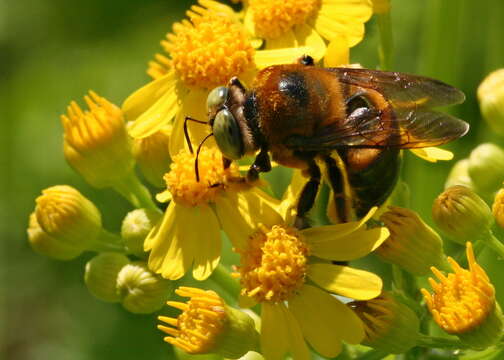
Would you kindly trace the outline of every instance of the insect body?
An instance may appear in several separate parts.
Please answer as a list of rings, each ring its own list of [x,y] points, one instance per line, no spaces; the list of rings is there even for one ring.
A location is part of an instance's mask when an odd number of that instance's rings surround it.
[[[218,87],[209,94],[207,102],[210,126],[225,160],[225,165],[248,154],[258,153],[247,174],[247,179],[252,181],[258,178],[258,173],[271,170],[270,158],[282,165],[303,170],[309,178],[301,193],[297,206],[298,219],[303,219],[313,205],[323,174],[333,189],[334,212],[340,221],[347,221],[354,216],[361,217],[373,206],[382,204],[390,194],[396,182],[400,166],[399,150],[440,145],[463,136],[468,130],[468,124],[449,115],[431,110],[434,107],[458,103],[464,101],[464,93],[439,81],[415,75],[353,68],[325,68],[315,67],[310,57],[304,57],[296,64],[270,66],[258,73],[251,88],[247,91],[237,78],[231,79],[226,87]]]

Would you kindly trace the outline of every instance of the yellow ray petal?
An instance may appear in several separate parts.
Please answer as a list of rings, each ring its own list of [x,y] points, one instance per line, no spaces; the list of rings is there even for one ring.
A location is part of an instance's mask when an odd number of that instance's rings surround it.
[[[269,66],[273,65],[282,64],[295,63],[300,56],[304,55],[314,53],[314,49],[305,46],[305,47],[288,48],[269,50],[259,50],[255,52],[254,59],[256,66],[260,69]],[[313,58],[317,61],[321,58]]]
[[[246,30],[251,36],[252,37],[256,37],[254,21],[253,16],[253,12],[248,9],[248,10],[245,11],[245,14],[243,22],[244,26]]]
[[[329,44],[326,51],[326,55],[324,59],[324,67],[334,67],[346,65],[350,63],[350,51],[347,39],[345,35],[340,35],[333,39]]]
[[[272,39],[268,39],[266,42],[266,50],[280,49],[285,48],[294,48],[298,46],[298,45],[295,34],[292,30],[289,30],[285,32],[285,33],[278,37]]]
[[[310,26],[306,24],[302,24],[294,27],[294,32],[297,44],[297,46],[304,46],[308,47],[312,49],[309,55],[318,60],[324,57],[326,50],[326,45],[324,41],[318,33]]]
[[[376,297],[381,293],[382,287],[382,280],[376,275],[366,271],[356,269],[346,266],[341,266],[330,264],[310,264],[308,272],[308,277],[314,281],[318,285],[334,293],[358,300],[367,300]]]
[[[360,258],[370,253],[380,246],[389,236],[388,228],[382,227],[368,230],[361,229],[343,237],[331,236],[331,233],[325,231],[320,233],[320,236],[311,236],[306,238],[310,245],[311,254],[324,259],[342,261],[348,261]]]
[[[175,209],[174,204],[169,204],[167,208],[161,221],[158,222],[152,229],[144,241],[144,251],[148,251],[151,250],[155,242],[159,239],[159,241],[166,238],[167,234],[172,227],[175,215],[174,210]]]
[[[198,215],[203,221],[206,224],[197,228],[192,224],[186,224],[189,226],[194,227],[191,231],[193,236],[195,237],[195,244],[196,250],[194,254],[193,275],[194,279],[199,280],[204,280],[209,277],[218,264],[220,259],[221,247],[221,242],[220,227],[216,216],[212,209],[208,206],[199,207]]]
[[[307,183],[308,179],[302,175],[301,170],[294,170],[292,174],[291,182],[283,194],[279,211],[284,219],[285,223],[289,225],[294,224],[294,219],[296,215],[296,208],[300,193],[305,184]]]
[[[309,360],[310,356],[308,348],[303,338],[299,325],[292,315],[283,303],[275,304],[263,303],[261,317],[261,348],[265,359],[272,360],[283,360],[286,353],[290,352],[293,359],[300,360]]]
[[[447,161],[452,160],[454,156],[452,152],[447,150],[442,149],[437,147],[426,147],[428,148],[410,149],[411,152],[417,156],[427,161],[435,163],[440,160]]]
[[[172,199],[172,195],[170,191],[168,190],[166,190],[162,192],[157,194],[156,195],[155,197],[158,202],[162,203],[170,201]]]
[[[216,202],[216,207],[217,215],[221,224],[222,228],[226,233],[234,246],[238,248],[244,248],[249,236],[257,230],[257,224],[261,223],[267,226],[271,226],[282,223],[282,219],[277,210],[279,206],[279,201],[271,197],[256,187],[250,190],[234,193],[229,193],[225,196],[219,197]]]
[[[183,128],[185,117],[189,116],[195,119],[203,121],[207,121],[206,108],[206,102],[208,91],[199,89],[192,89],[185,98],[181,109],[178,114],[173,125],[169,146],[169,150],[172,157],[179,153],[183,149],[189,149],[185,139]],[[189,121],[187,125],[194,152],[198,146],[206,135],[210,134],[211,130],[210,125],[200,124]],[[214,138],[210,138],[205,143],[206,147],[216,146]]]
[[[289,308],[298,322],[300,326],[304,336],[316,351],[325,357],[331,358],[337,356],[341,350],[341,340],[354,344],[360,343],[364,337],[364,330],[362,322],[353,311],[334,297],[320,289],[309,285],[304,285],[300,290],[298,296],[293,297],[289,302]]]

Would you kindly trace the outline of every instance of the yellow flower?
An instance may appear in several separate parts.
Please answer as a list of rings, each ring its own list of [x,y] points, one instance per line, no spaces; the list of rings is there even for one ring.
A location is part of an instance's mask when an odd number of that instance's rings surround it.
[[[447,150],[442,149],[437,147],[427,147],[425,148],[412,149],[409,151],[415,155],[426,161],[434,163],[438,161],[448,161],[453,159],[453,153]]]
[[[364,23],[372,16],[372,3],[368,0],[251,0],[246,3],[244,23],[247,29],[252,35],[266,40],[266,48],[270,49],[300,46],[309,46],[323,53],[325,52],[325,44],[324,40],[344,42],[348,47],[352,47],[361,41],[364,35]]]
[[[299,56],[308,53],[319,59],[323,55],[314,53],[308,47],[267,51],[255,51],[251,44],[251,40],[231,8],[210,0],[200,0],[201,6],[194,6],[187,13],[189,18],[173,25],[173,33],[169,33],[162,45],[168,56],[156,54],[156,60],[150,63],[148,73],[154,80],[131,95],[123,104],[123,110],[128,120],[135,120],[129,130],[131,135],[135,138],[145,137],[155,132],[175,118],[170,146],[170,154],[174,155],[184,148],[183,125],[186,116],[201,120],[206,120],[206,100],[209,90],[218,85],[224,85],[234,76],[239,76],[248,83],[258,69],[274,64],[294,62]],[[208,127],[198,124],[191,124],[188,129],[193,142],[198,143],[208,132]]]
[[[166,278],[174,280],[183,276],[193,264],[193,277],[198,280],[205,280],[219,263],[221,251],[221,229],[225,231],[235,247],[243,247],[245,239],[255,226],[257,219],[268,224],[278,222],[281,218],[273,209],[279,203],[258,189],[245,184],[239,184],[233,179],[239,176],[238,168],[234,163],[228,169],[223,168],[222,154],[215,148],[210,149],[203,147],[198,158],[198,166],[200,181],[196,181],[195,170],[195,156],[183,151],[174,157],[170,172],[165,175],[167,190],[157,196],[158,201],[173,200],[168,206],[163,218],[153,229],[145,240],[144,249],[151,252],[149,256],[149,267]]]
[[[84,98],[90,110],[83,111],[76,102],[72,101],[68,109],[68,114],[60,116],[64,129],[64,150],[65,158],[74,169],[85,178],[88,183],[98,188],[113,186],[122,179],[132,172],[134,162],[130,140],[127,134],[122,112],[119,108],[91,90]]]
[[[469,266],[469,270],[461,268],[457,262],[449,257],[448,259],[454,272],[444,275],[434,267],[430,268],[439,281],[438,283],[430,277],[429,282],[435,293],[430,293],[425,289],[421,289],[428,307],[435,321],[442,329],[448,333],[456,335],[463,341],[476,348],[484,348],[493,344],[499,339],[503,329],[503,322],[501,310],[495,300],[495,290],[483,268],[476,263],[471,242],[466,242],[466,253]]]
[[[213,291],[187,287],[181,287],[175,291],[179,296],[191,298],[187,303],[170,301],[166,304],[183,311],[176,319],[160,315],[157,319],[171,326],[158,325],[158,329],[169,335],[164,340],[190,354],[197,354],[216,353],[227,358],[237,359],[249,351],[258,349],[259,335],[256,330],[253,319],[243,312],[228,306],[221,297]]]
[[[326,357],[335,357],[341,350],[341,340],[354,345],[360,343],[364,337],[363,323],[353,311],[330,293],[361,300],[371,299],[379,295],[382,288],[382,282],[379,277],[371,273],[346,266],[334,265],[326,260],[348,261],[356,259],[368,254],[381,244],[389,234],[385,228],[377,228],[366,230],[364,225],[376,209],[372,210],[365,218],[358,222],[351,222],[337,225],[298,230],[281,223],[271,226],[259,225],[258,230],[249,237],[247,248],[237,250],[241,256],[239,272],[242,289],[241,294],[242,305],[251,306],[255,303],[262,304],[261,323],[261,350],[266,359],[282,359],[286,353],[290,353],[294,359],[310,359],[309,351],[305,339],[319,353]]]

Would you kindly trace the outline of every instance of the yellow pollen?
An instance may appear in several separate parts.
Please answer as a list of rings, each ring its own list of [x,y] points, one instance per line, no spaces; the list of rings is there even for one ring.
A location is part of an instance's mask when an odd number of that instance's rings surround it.
[[[160,57],[156,58],[157,65],[150,63],[149,74],[154,77],[169,66],[175,70],[186,85],[199,87],[208,89],[227,82],[231,77],[236,76],[253,67],[253,58],[254,50],[250,43],[243,26],[231,18],[208,10],[201,15],[193,12],[189,12],[190,21],[186,20],[173,24],[173,33],[167,34],[167,40],[161,42],[165,51],[170,54],[170,60]]]
[[[215,201],[217,197],[222,191],[231,189],[233,184],[229,180],[233,178],[239,177],[238,167],[233,163],[229,168],[224,169],[221,153],[215,148],[209,149],[203,147],[199,153],[198,162],[200,181],[196,181],[195,166],[195,154],[191,154],[185,151],[182,151],[174,157],[168,173],[164,177],[167,187],[171,194],[175,202],[183,204],[187,206],[195,206]]]
[[[119,108],[94,92],[90,91],[88,96],[84,97],[90,111],[83,111],[74,100],[67,109],[69,114],[60,116],[64,129],[64,138],[66,142],[78,151],[85,151],[91,148],[109,144],[112,138],[119,136],[124,136],[125,132],[123,115]]]
[[[462,334],[475,328],[483,322],[494,308],[495,304],[495,290],[483,268],[476,263],[471,243],[467,243],[467,248],[466,252],[469,265],[469,270],[461,268],[457,262],[451,258],[447,258],[454,272],[446,276],[433,266],[431,269],[438,279],[439,283],[430,277],[429,281],[435,293],[431,294],[425,289],[421,289],[429,309],[436,323],[447,332],[453,334]]]
[[[310,251],[297,229],[276,225],[269,229],[259,224],[259,230],[251,236],[248,242],[248,248],[244,250],[238,250],[241,256],[241,264],[238,269],[241,277],[242,295],[252,297],[258,302],[281,302],[287,300],[303,285],[307,269],[307,257]]]
[[[294,26],[305,23],[307,18],[314,14],[320,6],[320,0],[250,0],[249,4],[250,10],[253,14],[253,18],[255,26],[255,30],[258,36],[266,38],[276,38],[282,35]]]
[[[199,354],[211,352],[218,338],[225,329],[227,322],[227,316],[225,310],[225,304],[215,292],[209,290],[205,291],[201,289],[186,287],[181,287],[175,291],[179,296],[191,298],[187,303],[168,302],[168,305],[184,311],[176,319],[163,316],[158,317],[159,320],[171,326],[158,325],[158,329],[171,336],[164,337],[165,341],[191,354]]]

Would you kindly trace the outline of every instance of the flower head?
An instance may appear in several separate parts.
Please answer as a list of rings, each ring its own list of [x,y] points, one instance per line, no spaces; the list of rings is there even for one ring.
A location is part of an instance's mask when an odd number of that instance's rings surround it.
[[[482,82],[478,88],[477,94],[480,105],[480,107],[483,117],[494,131],[502,135],[504,134],[504,69],[498,69],[487,76]]]
[[[117,290],[117,277],[122,268],[129,263],[129,258],[123,254],[109,252],[105,252],[99,254],[86,263],[85,270],[84,279],[86,286],[93,296],[101,300],[109,302],[119,302],[121,299],[119,292]]]
[[[496,193],[492,207],[492,212],[496,222],[501,228],[504,228],[504,189],[501,189]]]
[[[425,289],[421,289],[428,307],[436,323],[446,332],[457,335],[464,341],[477,348],[487,347],[498,340],[503,328],[502,314],[498,305],[495,300],[495,290],[483,268],[476,262],[471,243],[467,242],[466,251],[469,269],[463,269],[456,261],[449,257],[448,259],[454,272],[444,275],[434,266],[431,270],[438,279],[438,283],[430,277],[429,281],[434,293],[430,293]]]
[[[185,303],[170,301],[166,304],[183,311],[176,319],[160,315],[159,320],[171,326],[158,325],[158,329],[169,335],[163,339],[169,343],[180,348],[189,354],[197,354],[216,353],[228,358],[238,358],[249,351],[257,348],[259,335],[255,329],[254,321],[245,313],[230,307],[213,291],[187,287],[181,287],[175,291],[179,296],[191,298]]]
[[[248,246],[238,250],[241,260],[238,269],[242,287],[241,295],[243,304],[251,305],[256,302],[262,303],[262,320],[261,343],[263,353],[267,359],[281,359],[285,353],[290,352],[293,358],[305,359],[309,357],[305,339],[323,356],[334,357],[341,351],[341,340],[354,344],[359,343],[364,337],[363,324],[350,309],[329,293],[333,293],[356,299],[371,299],[381,292],[381,280],[376,275],[360,270],[318,261],[313,258],[347,261],[366,255],[380,245],[389,234],[385,228],[364,229],[364,223],[369,219],[370,215],[361,221],[329,226],[306,229],[300,231],[282,223],[271,226],[262,225],[249,237]]]
[[[489,143],[484,143],[473,149],[469,157],[468,170],[469,175],[477,191],[484,194],[491,194],[498,190],[504,181],[504,150],[495,144]]]
[[[61,119],[64,129],[64,154],[70,165],[92,185],[99,188],[109,186],[132,171],[134,163],[130,140],[127,134],[122,113],[119,108],[91,90],[84,98],[90,110],[82,110],[76,102],[71,102],[66,115],[62,115]]]
[[[278,202],[261,191],[238,180],[239,172],[235,165],[224,168],[221,153],[215,148],[210,149],[203,147],[199,154],[198,165],[200,180],[196,181],[195,168],[195,155],[183,151],[174,157],[170,172],[164,176],[168,189],[156,197],[160,201],[174,200],[169,204],[162,220],[151,231],[144,244],[144,250],[149,251],[149,267],[166,278],[174,280],[183,276],[192,265],[194,279],[203,280],[210,275],[220,261],[221,229],[225,231],[235,247],[243,247],[244,233],[248,234],[258,220],[268,224],[280,220],[279,216],[274,210]]]

